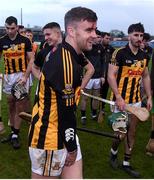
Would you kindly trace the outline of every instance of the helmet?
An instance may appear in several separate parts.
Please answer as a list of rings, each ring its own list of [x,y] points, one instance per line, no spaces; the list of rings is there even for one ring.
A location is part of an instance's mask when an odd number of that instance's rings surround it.
[[[127,133],[128,119],[128,114],[125,112],[116,112],[118,113],[113,113],[109,116],[108,117],[108,123],[112,128],[114,131],[118,131],[122,133]]]
[[[21,100],[28,96],[27,90],[25,86],[22,84],[18,82],[15,82],[12,87],[11,89],[11,93],[13,97],[17,100]]]

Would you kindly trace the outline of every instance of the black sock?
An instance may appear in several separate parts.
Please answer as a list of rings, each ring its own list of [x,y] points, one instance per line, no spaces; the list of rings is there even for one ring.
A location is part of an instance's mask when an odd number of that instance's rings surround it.
[[[2,117],[0,117],[0,122],[2,122]]]
[[[92,109],[92,114],[93,116],[97,115],[97,110],[96,109]]]
[[[81,110],[81,115],[82,117],[86,116],[86,111]]]
[[[19,133],[19,129],[15,129],[14,127],[14,134],[18,135]]]
[[[124,161],[125,161],[129,162],[131,158],[131,154],[126,154],[125,152],[124,157]]]
[[[113,160],[117,159],[118,150],[116,149],[115,151],[112,147],[111,149],[111,157]]]
[[[13,134],[14,132],[14,127],[12,126],[10,126],[12,131],[11,133]]]

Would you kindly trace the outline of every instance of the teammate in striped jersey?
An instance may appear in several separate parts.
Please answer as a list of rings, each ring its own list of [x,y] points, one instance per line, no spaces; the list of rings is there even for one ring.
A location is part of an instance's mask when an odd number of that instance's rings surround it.
[[[143,25],[140,23],[136,23],[138,24],[133,24],[129,26],[128,31],[128,36],[129,42],[125,47],[115,50],[112,56],[112,61],[109,66],[108,75],[108,80],[113,92],[111,96],[112,100],[116,101],[117,106],[114,111],[115,112],[120,111],[124,111],[126,103],[134,106],[141,106],[140,88],[141,78],[142,78],[146,93],[148,98],[147,101],[147,109],[150,110],[152,106],[151,94],[150,79],[147,65],[148,63],[148,58],[145,52],[140,49],[140,45],[143,39],[144,29]],[[133,148],[135,140],[135,133],[137,125],[139,120],[135,116],[131,114],[130,117],[129,126],[125,140],[126,140],[125,147],[125,153],[123,162],[122,167],[127,173],[134,177],[140,177],[140,174],[136,171],[130,166],[130,161]],[[118,168],[118,163],[117,158],[118,148],[120,141],[114,140],[112,145],[110,163],[113,168]]]
[[[31,44],[29,39],[23,36],[18,33],[17,19],[15,17],[11,16],[5,20],[6,35],[1,38],[0,41],[0,55],[2,54],[4,58],[5,69],[4,78],[4,86],[3,90],[7,95],[8,104],[9,112],[9,116],[11,129],[12,133],[5,139],[1,142],[6,142],[11,141],[11,143],[14,149],[16,149],[20,148],[20,145],[18,136],[20,129],[21,123],[21,119],[18,115],[20,112],[25,110],[25,104],[27,97],[20,101],[17,101],[11,94],[11,89],[14,83],[18,81],[22,82],[20,83],[25,83],[26,88],[28,93],[29,89],[29,75],[31,67],[32,62],[34,61],[34,57],[32,51]]]
[[[51,53],[47,62],[45,62],[40,79],[38,91],[38,96],[32,112],[32,122],[29,134],[29,151],[32,164],[32,178],[56,178],[61,176],[61,178],[71,179],[75,178],[78,179],[82,178],[82,159],[79,142],[76,133],[76,119],[74,111],[76,103],[76,95],[78,95],[79,90],[84,88],[94,72],[94,68],[81,51],[87,50],[91,50],[93,41],[96,36],[96,24],[97,18],[96,13],[89,9],[81,7],[76,7],[67,12],[65,16],[65,21],[66,37],[53,53]],[[82,80],[82,67],[85,67],[86,73]]]

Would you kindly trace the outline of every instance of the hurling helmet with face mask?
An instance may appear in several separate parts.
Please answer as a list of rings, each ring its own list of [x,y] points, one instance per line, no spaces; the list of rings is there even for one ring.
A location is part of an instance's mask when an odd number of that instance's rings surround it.
[[[117,131],[123,133],[127,133],[128,121],[128,114],[125,112],[116,112],[118,113],[113,113],[109,116],[108,117],[108,122],[110,126],[111,126],[113,130],[117,132]]]
[[[18,82],[15,82],[12,87],[11,89],[11,93],[13,97],[17,100],[21,100],[28,96],[27,90],[25,86],[22,84]]]

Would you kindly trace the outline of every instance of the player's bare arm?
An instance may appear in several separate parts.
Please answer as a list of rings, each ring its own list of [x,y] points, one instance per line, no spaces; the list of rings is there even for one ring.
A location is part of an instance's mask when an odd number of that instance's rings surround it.
[[[40,78],[40,67],[38,67],[37,64],[36,66],[34,62],[32,65],[32,72],[35,77],[39,80]]]
[[[88,64],[84,67],[86,70],[86,74],[85,72],[84,76],[82,80],[81,89],[84,89],[88,82],[91,78],[94,73],[94,71],[95,71],[93,66],[88,60]]]
[[[26,83],[27,80],[29,76],[32,71],[32,65],[34,61],[34,56],[33,52],[27,52],[27,58],[29,62],[25,73],[21,80],[19,81],[22,83]]]
[[[145,89],[147,97],[147,109],[150,110],[151,110],[152,106],[152,100],[151,89],[151,85],[149,73],[147,66],[144,71],[142,76],[143,80],[144,89]]]
[[[109,64],[108,75],[108,81],[111,88],[116,98],[116,105],[117,105],[119,109],[123,111],[125,108],[125,102],[124,100],[119,93],[116,80],[116,75],[118,71],[119,68],[117,66]]]

